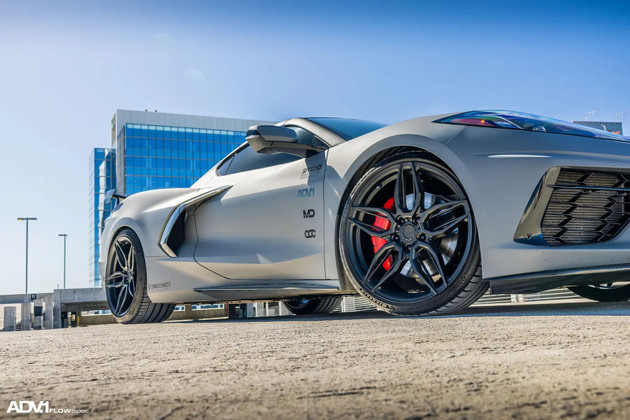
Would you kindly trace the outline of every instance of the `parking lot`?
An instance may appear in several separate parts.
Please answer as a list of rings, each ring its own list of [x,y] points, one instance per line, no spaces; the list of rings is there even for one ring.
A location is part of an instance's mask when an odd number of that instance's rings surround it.
[[[510,418],[630,418],[630,303],[610,304],[574,302],[475,307],[460,316],[430,318],[397,318],[378,312],[307,317],[288,317],[245,320],[215,320],[130,326],[110,325],[68,329],[0,333],[0,412],[4,415],[11,400],[50,401],[50,407],[75,409],[99,417],[180,418],[185,417],[266,418]]]

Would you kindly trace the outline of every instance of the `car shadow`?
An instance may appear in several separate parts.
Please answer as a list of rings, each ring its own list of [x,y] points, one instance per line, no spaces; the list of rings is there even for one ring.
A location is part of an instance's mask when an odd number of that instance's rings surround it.
[[[630,302],[601,303],[595,302],[578,302],[554,302],[482,305],[470,307],[459,313],[450,315],[415,317],[400,317],[376,310],[346,313],[338,313],[296,316],[292,315],[233,319],[223,318],[218,318],[194,320],[187,320],[169,321],[169,323],[205,323],[218,322],[222,323],[265,322],[302,322],[367,319],[434,319],[482,317],[520,317],[543,316],[630,316]]]

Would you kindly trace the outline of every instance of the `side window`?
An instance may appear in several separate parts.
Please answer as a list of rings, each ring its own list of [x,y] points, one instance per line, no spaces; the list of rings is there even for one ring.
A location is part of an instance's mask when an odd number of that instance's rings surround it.
[[[256,153],[250,146],[246,146],[239,151],[231,158],[223,163],[218,170],[219,175],[233,174],[287,163],[301,159],[300,157],[284,153],[266,154]],[[287,127],[295,130],[298,135],[298,143],[316,145],[328,147],[313,134],[306,130],[295,126]]]
[[[300,159],[300,157],[283,153],[273,154],[263,154],[257,153],[249,146],[247,146],[240,151],[228,162],[221,167],[219,171],[221,175],[221,169],[226,166],[225,174],[231,174],[253,170],[291,162]]]
[[[218,174],[221,175],[225,175],[235,155],[232,155],[229,159],[225,160],[218,169]]]
[[[325,147],[328,147],[312,133],[302,128],[295,126],[289,126],[286,128],[290,128],[297,132],[298,138],[298,143],[303,144],[307,144]]]

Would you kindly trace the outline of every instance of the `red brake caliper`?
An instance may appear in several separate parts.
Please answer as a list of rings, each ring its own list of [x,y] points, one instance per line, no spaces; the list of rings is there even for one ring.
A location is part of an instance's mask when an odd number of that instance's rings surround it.
[[[390,228],[390,222],[387,218],[383,217],[376,217],[373,226],[381,229],[386,230]],[[374,248],[374,252],[377,253],[380,249],[383,246],[388,242],[384,238],[372,237],[371,239]],[[389,211],[393,210],[394,206],[394,199],[393,197],[386,201],[383,207]],[[382,265],[385,270],[390,270],[393,260],[393,256],[389,256]]]

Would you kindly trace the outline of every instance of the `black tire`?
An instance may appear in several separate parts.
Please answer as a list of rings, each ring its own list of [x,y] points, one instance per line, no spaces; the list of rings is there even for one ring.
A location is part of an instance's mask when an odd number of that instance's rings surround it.
[[[466,308],[480,298],[488,288],[488,284],[482,281],[480,250],[474,216],[467,197],[459,181],[449,168],[425,158],[421,153],[407,152],[384,158],[366,171],[351,188],[345,199],[338,223],[338,247],[341,266],[340,274],[364,297],[381,309],[392,314],[408,316],[451,314]],[[374,238],[385,241],[378,249]],[[388,210],[385,201],[389,196],[392,208]],[[438,221],[437,226],[431,226],[432,222]],[[444,250],[447,244],[454,247]]]
[[[626,301],[630,300],[630,284],[617,287],[613,285],[588,285],[569,287],[569,290],[582,297],[599,302],[611,302]]]
[[[140,241],[135,233],[129,227],[120,231],[110,246],[104,282],[103,283],[109,308],[117,322],[122,324],[155,323],[161,322],[169,318],[175,306],[174,304],[160,304],[152,303],[147,294],[147,284],[146,267],[143,250]]]
[[[341,301],[341,297],[333,296],[329,296],[331,297],[304,299],[298,299],[283,301],[282,303],[292,314],[300,315],[326,313],[331,313]]]

